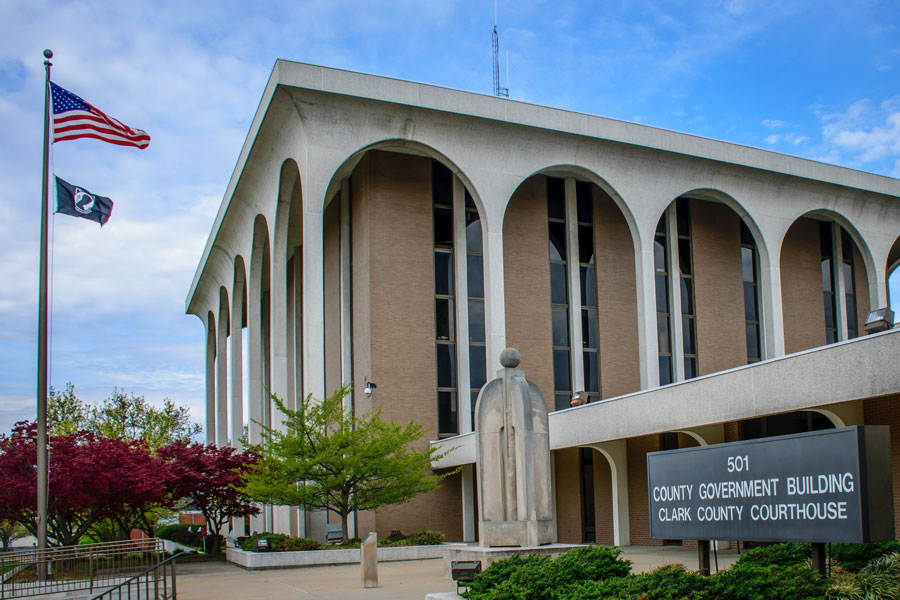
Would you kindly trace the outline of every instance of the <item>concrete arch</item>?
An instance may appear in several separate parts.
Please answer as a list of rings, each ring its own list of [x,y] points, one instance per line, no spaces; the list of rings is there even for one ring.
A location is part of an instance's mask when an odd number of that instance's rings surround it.
[[[366,153],[373,150],[382,150],[427,157],[438,161],[450,169],[452,173],[458,177],[472,197],[482,222],[483,231],[486,231],[487,212],[482,198],[470,177],[464,172],[460,166],[447,155],[434,147],[422,142],[399,138],[386,138],[366,145],[349,155],[334,172],[326,188],[324,203],[325,208],[338,195],[342,180],[350,177],[354,169]]]
[[[597,444],[593,444],[586,446],[595,450],[607,460],[611,474],[611,481],[613,516],[613,530],[614,546],[630,545],[630,528],[628,486],[627,443],[625,439]]]
[[[625,220],[630,232],[636,254],[641,252],[641,240],[640,229],[635,218],[628,205],[616,189],[597,173],[585,167],[571,164],[558,164],[539,169],[526,176],[516,185],[512,195],[506,199],[504,207],[504,221],[509,208],[510,201],[517,190],[530,179],[538,175],[546,175],[560,177],[570,176],[594,184],[610,197],[619,210]]]
[[[251,444],[262,443],[260,424],[270,424],[267,415],[268,396],[266,390],[269,386],[270,377],[269,366],[271,360],[268,341],[269,337],[268,324],[270,305],[269,293],[271,278],[270,234],[269,226],[265,216],[260,213],[254,218],[248,290],[248,325],[249,331],[248,350],[249,372],[248,392],[249,436]]]
[[[219,297],[217,347],[216,388],[217,392],[216,401],[216,443],[219,447],[228,445],[228,363],[227,348],[230,326],[230,308],[228,292],[224,285],[219,287]]]
[[[216,350],[217,340],[216,317],[210,309],[205,318],[206,334],[206,358],[205,373],[206,377],[205,386],[206,399],[205,422],[206,443],[215,444],[216,420],[216,396],[215,392],[216,380],[215,376],[216,362]]]

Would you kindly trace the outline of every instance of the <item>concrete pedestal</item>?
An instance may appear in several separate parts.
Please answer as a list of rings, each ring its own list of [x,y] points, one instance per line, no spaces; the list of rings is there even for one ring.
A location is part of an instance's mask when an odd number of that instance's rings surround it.
[[[567,551],[577,548],[583,547],[583,545],[571,544],[547,544],[542,546],[522,547],[491,547],[487,548],[478,546],[456,547],[449,547],[444,549],[443,557],[444,565],[444,575],[449,578],[451,574],[451,561],[481,561],[482,571],[487,569],[492,563],[516,555],[525,556],[529,555],[548,556],[555,558]]]

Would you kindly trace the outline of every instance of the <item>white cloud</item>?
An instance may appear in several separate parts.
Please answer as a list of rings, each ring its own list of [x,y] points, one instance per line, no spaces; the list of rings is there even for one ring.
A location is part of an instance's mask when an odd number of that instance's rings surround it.
[[[845,111],[826,113],[820,109],[819,113],[825,145],[838,156],[857,166],[867,166],[886,161],[888,165],[894,163],[900,155],[900,95],[875,105],[868,99],[861,99],[851,104]]]
[[[761,122],[763,126],[768,129],[779,129],[785,127],[785,122],[781,120],[773,119],[766,119]]]

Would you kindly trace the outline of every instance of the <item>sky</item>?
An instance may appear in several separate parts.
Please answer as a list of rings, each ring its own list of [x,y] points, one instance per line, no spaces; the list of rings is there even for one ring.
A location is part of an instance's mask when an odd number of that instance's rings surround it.
[[[117,388],[159,404],[165,397],[187,407],[199,423],[204,417],[204,331],[199,319],[184,314],[184,299],[274,61],[281,58],[490,94],[493,0],[442,0],[128,1],[4,0],[0,8],[0,433],[35,415],[44,47],[54,50],[52,80],[130,126],[146,130],[152,138],[148,149],[123,148],[91,140],[63,141],[52,146],[53,171],[65,180],[112,199],[116,204],[107,226],[59,214],[52,219],[51,385],[59,389],[72,381],[81,400],[99,402]],[[900,2],[808,0],[640,1],[498,0],[502,80],[512,99],[651,125],[900,178]],[[892,296],[900,302],[900,275],[891,280]]]

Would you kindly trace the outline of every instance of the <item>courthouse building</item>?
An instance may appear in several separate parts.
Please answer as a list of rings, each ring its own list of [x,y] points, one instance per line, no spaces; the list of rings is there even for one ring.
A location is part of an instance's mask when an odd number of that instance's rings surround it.
[[[188,294],[186,306],[206,327],[206,427],[209,442],[237,445],[247,418],[251,442],[259,441],[257,422],[276,423],[267,389],[290,402],[304,395],[322,396],[353,380],[352,407],[358,414],[379,406],[387,419],[424,424],[431,444],[453,449],[435,468],[464,467],[437,491],[374,513],[355,515],[358,533],[440,529],[452,540],[475,540],[477,521],[472,415],[479,388],[496,373],[503,348],[518,348],[527,377],[538,385],[548,405],[557,537],[560,542],[661,544],[649,538],[646,452],[857,424],[891,425],[896,524],[900,517],[900,332],[865,333],[866,314],[888,305],[887,277],[900,263],[900,180],[671,131],[472,93],[279,60],[263,93]],[[268,508],[252,528],[321,536],[322,517],[284,507]],[[570,407],[575,394],[589,402]]]

